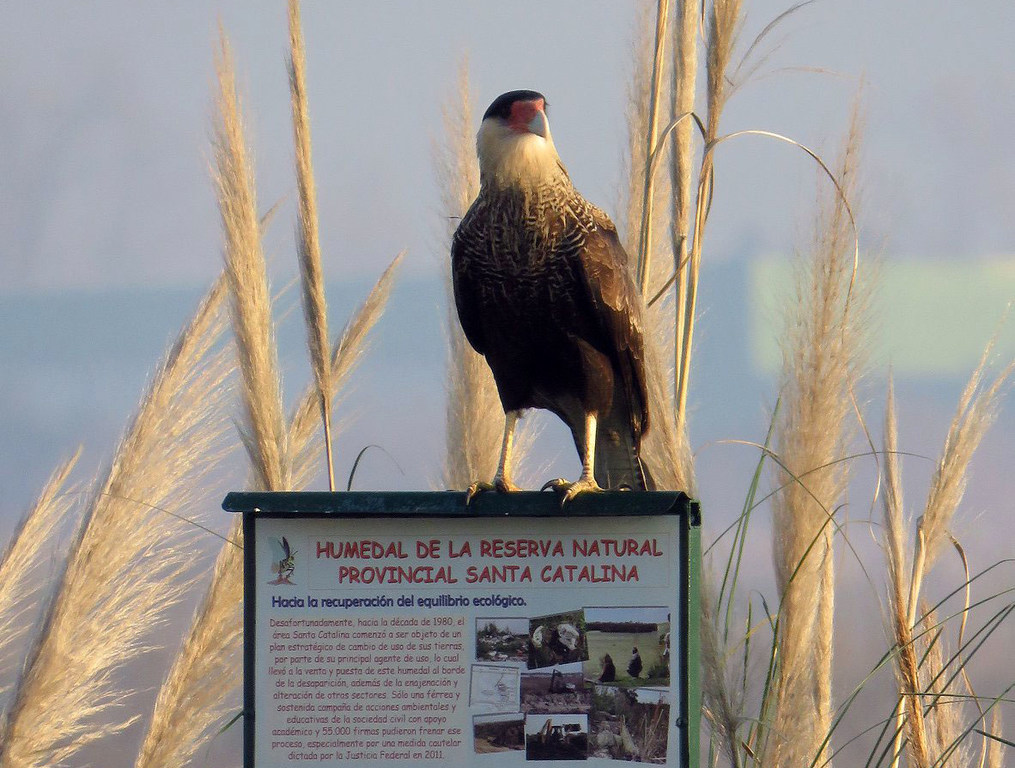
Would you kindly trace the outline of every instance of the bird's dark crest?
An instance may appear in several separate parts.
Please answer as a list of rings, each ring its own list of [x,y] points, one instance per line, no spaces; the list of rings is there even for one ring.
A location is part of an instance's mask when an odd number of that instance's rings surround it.
[[[490,117],[497,117],[503,119],[507,119],[510,115],[512,104],[518,101],[530,101],[538,99],[542,99],[544,103],[544,111],[547,111],[549,106],[545,98],[541,93],[531,90],[515,90],[503,94],[496,98],[487,109],[483,117],[484,120]]]

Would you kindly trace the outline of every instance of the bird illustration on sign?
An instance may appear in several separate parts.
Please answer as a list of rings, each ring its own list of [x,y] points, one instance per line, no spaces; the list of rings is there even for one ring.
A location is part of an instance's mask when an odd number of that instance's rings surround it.
[[[267,583],[271,585],[278,585],[283,584],[292,585],[296,583],[290,580],[295,570],[295,557],[297,551],[292,550],[290,544],[284,535],[280,539],[276,537],[267,537],[272,550],[272,562],[271,569],[273,573],[277,574],[276,578]]]

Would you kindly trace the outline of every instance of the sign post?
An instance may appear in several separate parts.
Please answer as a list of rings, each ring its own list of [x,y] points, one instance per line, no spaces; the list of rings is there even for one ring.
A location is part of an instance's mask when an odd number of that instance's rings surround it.
[[[700,549],[698,504],[682,493],[618,492],[580,496],[563,511],[551,493],[482,494],[467,508],[462,493],[231,493],[223,508],[244,514],[244,768],[308,768],[312,766],[520,766],[530,760],[609,765],[633,761],[680,767],[697,766],[700,699],[698,676],[698,596]]]

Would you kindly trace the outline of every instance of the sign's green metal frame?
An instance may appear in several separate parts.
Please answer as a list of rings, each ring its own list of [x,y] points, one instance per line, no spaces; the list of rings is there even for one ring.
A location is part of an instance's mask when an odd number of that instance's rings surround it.
[[[478,496],[467,506],[464,492],[439,492],[234,492],[227,495],[222,505],[225,510],[243,514],[244,541],[253,541],[258,518],[298,517],[330,518],[399,517],[405,518],[534,517],[584,517],[678,515],[681,519],[680,553],[685,565],[685,577],[680,586],[679,606],[681,610],[682,646],[685,650],[678,662],[685,717],[677,723],[681,734],[680,760],[682,768],[696,768],[699,764],[699,738],[701,711],[699,616],[701,565],[700,504],[681,492],[610,492],[580,495],[561,510],[559,497],[552,493],[524,492],[505,494],[486,493]],[[244,765],[253,768],[253,741],[256,713],[254,709],[254,651],[252,642],[255,616],[253,600],[247,597],[255,594],[253,547],[246,547],[244,557]]]

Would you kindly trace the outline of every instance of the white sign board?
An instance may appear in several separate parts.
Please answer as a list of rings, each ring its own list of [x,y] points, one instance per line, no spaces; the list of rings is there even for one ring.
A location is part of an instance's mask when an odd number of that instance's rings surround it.
[[[566,517],[346,517],[254,516],[248,546],[246,584],[247,660],[248,768],[306,768],[322,766],[520,766],[533,759],[611,765],[636,761],[679,766],[682,689],[679,604],[686,560],[682,558],[679,515]]]

